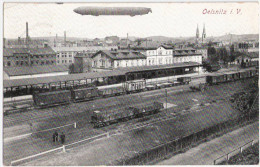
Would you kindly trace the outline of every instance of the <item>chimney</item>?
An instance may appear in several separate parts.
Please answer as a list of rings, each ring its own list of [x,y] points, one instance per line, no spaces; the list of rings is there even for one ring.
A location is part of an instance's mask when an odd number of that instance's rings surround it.
[[[6,38],[3,38],[3,48],[5,48]]]
[[[26,22],[26,44],[28,47],[29,43],[29,33],[28,26],[28,22]]]
[[[64,31],[64,44],[66,47],[66,31]]]

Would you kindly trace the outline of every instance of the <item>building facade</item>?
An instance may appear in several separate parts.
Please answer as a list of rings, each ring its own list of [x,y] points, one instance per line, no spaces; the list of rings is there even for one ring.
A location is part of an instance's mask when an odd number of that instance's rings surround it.
[[[109,46],[105,47],[101,46],[90,46],[88,47],[53,47],[53,49],[56,53],[56,64],[60,65],[63,64],[70,64],[74,63],[74,58],[77,54],[78,53],[93,53],[93,54],[100,50],[106,50],[117,49],[117,46]]]
[[[136,51],[122,50],[115,50],[111,51],[99,51],[95,54],[92,57],[92,67],[98,69],[112,69],[122,67],[144,66],[146,65],[146,56],[141,53]]]
[[[5,67],[12,67],[31,66],[50,65],[56,65],[56,54],[49,46],[45,46],[41,48],[35,47],[37,48],[4,48],[3,57],[4,68]]]
[[[173,55],[173,63],[180,63],[191,62],[195,62],[201,64],[202,64],[202,54],[195,51],[197,50],[193,48],[176,48],[175,50],[174,48]]]

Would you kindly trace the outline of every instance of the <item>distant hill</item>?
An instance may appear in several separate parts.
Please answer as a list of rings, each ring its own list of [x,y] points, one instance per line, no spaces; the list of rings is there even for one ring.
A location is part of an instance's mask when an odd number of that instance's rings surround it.
[[[259,34],[245,34],[241,35],[231,34],[227,34],[227,35],[212,37],[207,37],[207,41],[212,41],[216,42],[223,41],[230,41],[231,38],[233,42],[244,41],[257,40],[259,40]],[[195,41],[195,37],[175,37],[157,36],[149,36],[148,38],[147,36],[146,39],[154,41],[166,42],[170,41],[178,43],[179,42],[193,42]],[[57,38],[55,36],[51,36],[49,37],[31,37],[31,39],[35,40],[39,39],[44,40],[53,41]],[[69,41],[89,40],[93,40],[94,39],[88,38],[69,37],[66,37],[66,40]],[[134,41],[140,38],[141,37],[129,36],[129,40]],[[64,39],[64,37],[62,36],[58,36],[58,41],[63,41]],[[126,37],[118,37],[121,39],[126,39]],[[100,38],[98,39],[104,40],[104,38]],[[13,39],[6,39],[9,40],[15,40]],[[141,38],[141,39],[145,39],[146,38]]]

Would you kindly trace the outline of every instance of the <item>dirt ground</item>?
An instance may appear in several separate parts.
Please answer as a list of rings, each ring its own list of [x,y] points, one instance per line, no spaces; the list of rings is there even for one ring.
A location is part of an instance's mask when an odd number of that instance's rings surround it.
[[[123,129],[130,129],[132,125],[137,123],[148,122],[158,117],[167,116],[172,119],[155,123],[155,124],[127,132],[123,133],[119,133],[115,136],[112,136],[108,138],[103,138],[95,141],[67,151],[66,153],[60,153],[34,161],[23,164],[32,166],[37,165],[74,165],[72,166],[81,165],[105,165],[110,164],[124,157],[132,156],[136,153],[143,150],[166,142],[175,138],[189,134],[203,128],[209,127],[217,123],[223,122],[230,119],[238,116],[238,112],[232,108],[230,100],[231,95],[246,88],[250,80],[249,80],[213,86],[207,91],[205,93],[197,92],[182,92],[170,94],[167,99],[168,103],[174,104],[172,107],[158,114],[145,119],[133,120],[117,124],[107,127],[101,128],[94,131],[102,132],[113,131]],[[160,94],[155,96],[151,96],[149,100],[156,99],[165,102],[165,97]],[[132,102],[143,99],[134,97]],[[129,103],[129,101],[125,101],[124,103]],[[120,102],[122,104],[123,97]],[[87,130],[85,133],[89,133]]]

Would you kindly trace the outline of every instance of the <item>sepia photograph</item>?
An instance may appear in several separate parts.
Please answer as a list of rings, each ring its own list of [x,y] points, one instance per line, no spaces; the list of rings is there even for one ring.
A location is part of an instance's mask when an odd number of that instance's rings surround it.
[[[259,165],[259,159],[259,2],[141,2],[62,2],[19,2],[3,1],[2,6],[2,81],[2,162],[2,166],[90,166],[169,165]]]

